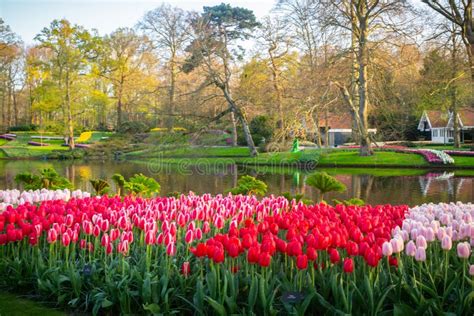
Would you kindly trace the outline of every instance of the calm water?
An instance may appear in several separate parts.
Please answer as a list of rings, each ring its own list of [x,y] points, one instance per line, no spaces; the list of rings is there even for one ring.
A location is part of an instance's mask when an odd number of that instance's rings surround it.
[[[317,193],[311,188],[304,185],[305,179],[310,173],[296,169],[261,169],[238,167],[234,165],[213,167],[163,166],[152,165],[147,163],[115,162],[47,161],[0,161],[0,188],[15,188],[14,176],[18,173],[24,171],[34,171],[38,168],[53,166],[59,172],[70,179],[78,189],[92,191],[88,180],[92,178],[109,179],[115,173],[120,173],[127,177],[137,173],[141,173],[156,178],[161,185],[163,195],[172,192],[221,193],[234,186],[240,176],[247,174],[254,176],[266,182],[269,188],[269,193],[278,194],[283,192],[304,193],[307,198],[317,199]],[[324,198],[329,201],[333,198],[344,199],[355,197],[361,198],[372,204],[383,204],[387,203],[415,205],[425,202],[474,201],[474,171],[437,171],[415,170],[379,169],[335,169],[323,169],[347,185],[348,190],[344,193],[328,194]]]

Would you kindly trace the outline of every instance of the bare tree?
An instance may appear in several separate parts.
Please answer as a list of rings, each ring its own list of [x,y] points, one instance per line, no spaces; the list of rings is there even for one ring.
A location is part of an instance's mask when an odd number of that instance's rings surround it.
[[[422,2],[428,5],[432,9],[443,16],[445,18],[459,26],[461,30],[461,36],[465,45],[469,59],[471,77],[473,89],[474,89],[474,25],[473,4],[473,0],[422,0]]]
[[[387,28],[392,32],[396,32],[397,26],[395,17],[403,13],[406,8],[406,1],[400,0],[383,0],[327,0],[326,6],[334,16],[335,13],[337,17],[329,20],[334,25],[342,28],[350,32],[351,38],[350,50],[352,54],[353,62],[351,85],[349,89],[344,85],[336,82],[345,102],[349,107],[353,114],[357,125],[360,143],[360,156],[372,155],[371,142],[369,135],[368,128],[369,90],[369,70],[371,41],[371,37],[378,35],[379,31]]]
[[[187,20],[186,12],[178,8],[172,7],[167,4],[163,4],[159,7],[146,13],[139,26],[151,40],[154,46],[165,59],[168,72],[169,89],[168,90],[168,106],[167,128],[172,130],[174,123],[175,107],[176,79],[179,69],[178,59],[189,39],[190,33],[189,24]]]
[[[291,42],[288,33],[288,28],[284,22],[280,17],[276,16],[271,17],[267,15],[264,19],[257,37],[259,46],[263,48],[268,58],[268,67],[271,73],[272,83],[275,95],[276,106],[278,113],[278,124],[277,124],[281,131],[284,131],[284,125],[285,119],[283,107],[283,95],[281,79],[281,75],[282,71],[281,66],[281,60],[287,56]]]

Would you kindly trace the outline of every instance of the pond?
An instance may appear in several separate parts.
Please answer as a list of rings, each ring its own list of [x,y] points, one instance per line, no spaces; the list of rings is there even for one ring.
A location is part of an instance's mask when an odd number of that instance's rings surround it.
[[[234,186],[240,176],[247,174],[254,176],[266,182],[269,188],[268,194],[280,194],[284,192],[301,193],[311,199],[317,199],[317,191],[305,185],[305,178],[312,172],[289,168],[260,168],[229,165],[210,168],[201,166],[177,165],[160,165],[144,162],[138,163],[125,161],[121,162],[109,161],[104,162],[90,161],[0,161],[0,188],[13,188],[17,187],[14,180],[15,175],[20,172],[28,171],[32,172],[39,168],[52,167],[72,181],[75,187],[84,190],[93,191],[88,180],[94,178],[109,179],[115,173],[120,173],[127,177],[131,176],[136,173],[141,173],[155,178],[161,185],[163,195],[174,192],[182,192],[209,193],[216,194],[224,192]],[[444,202],[457,201],[470,202],[474,200],[474,171],[460,170],[452,171],[433,171],[417,169],[355,169],[332,168],[323,170],[334,176],[348,187],[346,193],[326,194],[325,199],[329,201],[335,198],[340,199],[347,199],[353,197],[361,198],[371,204],[407,204],[411,206],[427,202]]]

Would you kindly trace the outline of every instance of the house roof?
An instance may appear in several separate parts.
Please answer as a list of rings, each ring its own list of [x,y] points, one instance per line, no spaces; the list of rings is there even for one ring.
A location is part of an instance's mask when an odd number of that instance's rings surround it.
[[[463,127],[474,127],[474,109],[467,109],[465,110],[459,111],[458,114],[459,116]]]
[[[430,111],[426,111],[426,115],[430,124],[430,128],[435,128],[446,127],[448,123],[449,119],[449,113],[446,111],[437,111],[434,110]]]
[[[327,117],[328,127],[331,129],[352,129],[352,118],[350,114],[346,112],[341,112],[343,113],[328,113]],[[319,118],[319,126],[322,128],[326,126],[326,116],[322,113]]]
[[[420,120],[419,128],[421,131],[421,123],[426,119],[429,123],[429,128],[435,128],[452,127],[453,123],[451,118],[453,118],[449,111],[440,111],[432,110],[430,111],[425,111],[422,116]],[[474,127],[474,110],[469,109],[466,109],[458,111],[459,122],[462,127]]]

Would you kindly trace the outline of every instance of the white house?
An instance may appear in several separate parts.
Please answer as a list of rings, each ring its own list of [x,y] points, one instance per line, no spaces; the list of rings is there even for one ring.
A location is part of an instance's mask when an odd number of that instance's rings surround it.
[[[438,143],[445,144],[454,142],[454,115],[448,111],[424,111],[420,119],[418,126],[418,130],[422,132],[430,132],[432,143]],[[463,110],[458,112],[457,117],[461,142],[472,141],[472,134],[474,130],[474,110]]]
[[[326,139],[325,132],[327,123],[329,146],[332,147],[336,147],[343,144],[348,142],[352,142],[352,118],[349,112],[341,112],[339,113],[328,113],[327,117],[322,114],[319,120],[319,125],[322,138],[324,140]],[[368,131],[370,134],[374,134],[378,131],[374,128],[369,128]]]

